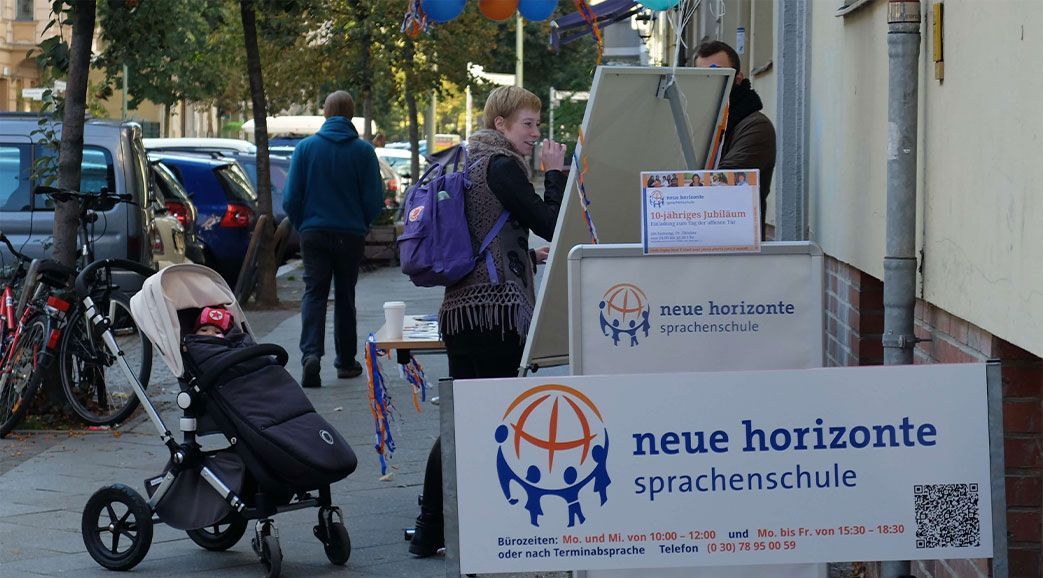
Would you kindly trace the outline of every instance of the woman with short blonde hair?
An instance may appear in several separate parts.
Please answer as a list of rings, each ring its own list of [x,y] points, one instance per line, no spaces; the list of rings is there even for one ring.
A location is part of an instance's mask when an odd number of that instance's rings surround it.
[[[546,259],[548,250],[531,251],[528,246],[530,230],[548,241],[552,238],[565,187],[564,166],[565,146],[544,138],[539,159],[545,172],[543,199],[538,195],[530,181],[529,166],[524,157],[532,154],[540,136],[540,99],[521,87],[507,86],[494,89],[484,105],[483,128],[472,134],[467,143],[467,169],[471,186],[466,192],[465,209],[473,249],[477,252],[485,237],[501,226],[487,249],[492,260],[480,259],[472,272],[447,289],[439,313],[439,326],[447,351],[450,375],[455,379],[517,377],[525,340],[535,307],[534,267]],[[428,458],[421,509],[409,552],[422,557],[434,555],[445,544],[443,533],[440,442],[436,442]]]

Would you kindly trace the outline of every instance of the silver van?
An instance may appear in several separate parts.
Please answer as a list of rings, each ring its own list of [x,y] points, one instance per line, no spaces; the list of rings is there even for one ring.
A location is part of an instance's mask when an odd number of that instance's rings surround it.
[[[130,193],[136,204],[119,203],[111,210],[100,213],[92,228],[96,258],[124,258],[153,267],[152,254],[147,231],[151,230],[151,215],[149,211],[147,158],[142,144],[140,126],[132,122],[88,120],[84,128],[84,147],[80,188],[81,192],[98,192],[103,188],[120,194]],[[40,181],[33,174],[34,163],[43,157],[56,155],[34,132],[40,129],[40,117],[31,113],[0,113],[0,228],[19,250],[33,257],[48,256],[53,227],[53,203],[47,196],[31,194]],[[3,250],[0,255],[11,265],[10,256]],[[57,122],[53,124],[59,132],[61,123]]]

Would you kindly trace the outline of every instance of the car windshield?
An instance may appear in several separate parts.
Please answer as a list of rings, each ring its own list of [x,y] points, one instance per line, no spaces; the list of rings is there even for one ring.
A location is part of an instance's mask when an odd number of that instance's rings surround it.
[[[277,195],[281,193],[284,189],[288,172],[288,163],[284,164],[270,160],[270,182],[272,189],[272,194]],[[242,167],[246,173],[255,191],[257,187],[256,157],[238,157],[237,161]]]
[[[219,167],[214,171],[225,190],[227,197],[231,200],[242,200],[251,204],[256,203],[257,198],[254,190],[248,178],[242,168],[237,164],[233,163]]]

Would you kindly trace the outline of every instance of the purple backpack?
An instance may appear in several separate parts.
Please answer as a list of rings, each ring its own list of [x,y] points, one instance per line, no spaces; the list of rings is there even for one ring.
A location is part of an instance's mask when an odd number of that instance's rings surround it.
[[[465,211],[465,192],[471,186],[467,174],[467,154],[463,145],[445,165],[434,162],[408,193],[404,208],[405,222],[403,234],[397,240],[402,271],[419,287],[451,286],[473,271],[478,259],[483,256],[493,284],[499,283],[491,253],[487,250],[510,216],[505,209],[484,239],[476,256],[472,251],[471,238]],[[461,162],[466,170],[457,173]],[[445,171],[451,161],[452,171]]]

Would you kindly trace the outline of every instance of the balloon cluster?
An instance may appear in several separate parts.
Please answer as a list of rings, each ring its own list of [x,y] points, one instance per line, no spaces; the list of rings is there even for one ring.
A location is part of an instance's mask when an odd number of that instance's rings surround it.
[[[557,5],[557,0],[478,0],[478,6],[481,13],[492,20],[501,21],[508,19],[518,12],[526,19],[532,21],[542,21],[550,17]],[[457,17],[465,8],[466,0],[420,0],[421,7],[428,18],[434,22],[445,23]]]

